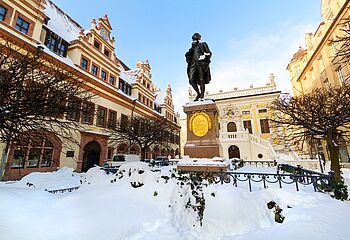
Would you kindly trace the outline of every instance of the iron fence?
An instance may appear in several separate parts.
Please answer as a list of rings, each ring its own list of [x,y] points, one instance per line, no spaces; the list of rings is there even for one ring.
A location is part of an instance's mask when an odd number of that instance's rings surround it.
[[[294,185],[297,191],[299,191],[301,186],[312,186],[315,192],[318,191],[323,191],[326,189],[335,189],[334,180],[334,173],[330,172],[328,175],[324,174],[303,174],[271,173],[263,173],[241,172],[213,172],[191,171],[180,171],[184,173],[194,174],[198,174],[212,182],[216,183],[227,184],[232,183],[233,186],[238,187],[238,182],[247,182],[250,193],[252,190],[252,185],[255,183],[261,183],[263,188],[267,188],[269,184],[277,184],[281,189],[283,185]]]
[[[76,190],[80,188],[80,186],[75,186],[77,187],[63,188],[64,189],[49,190],[45,189],[46,192],[47,190],[47,192],[55,194],[58,193],[71,192]]]

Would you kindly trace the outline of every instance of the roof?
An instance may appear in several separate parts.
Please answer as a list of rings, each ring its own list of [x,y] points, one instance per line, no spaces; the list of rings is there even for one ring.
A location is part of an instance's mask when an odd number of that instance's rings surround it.
[[[85,30],[82,27],[70,17],[66,14],[50,0],[46,0],[45,5],[44,3],[45,8],[44,13],[49,19],[48,23],[46,24],[47,28],[48,28],[57,34],[61,37],[68,42],[70,42],[78,38],[80,32]]]
[[[142,75],[142,73],[141,69],[135,69],[133,70],[121,71],[119,77],[128,82],[129,83],[131,83],[136,82],[136,81],[140,75],[141,73]]]
[[[299,47],[298,51],[294,54],[291,60],[291,62],[295,60],[300,60],[303,56],[307,54],[307,50],[300,47]]]

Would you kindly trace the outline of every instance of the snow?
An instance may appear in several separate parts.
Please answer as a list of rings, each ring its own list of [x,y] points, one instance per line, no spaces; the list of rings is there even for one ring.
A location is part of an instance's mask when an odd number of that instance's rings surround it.
[[[78,38],[80,32],[85,30],[75,22],[59,8],[49,0],[47,0],[45,5],[45,9],[44,11],[45,15],[49,17],[50,19],[48,22],[47,27],[67,41],[70,42]]]
[[[164,167],[157,173],[145,163],[132,162],[121,166],[118,175],[108,175],[97,167],[90,169],[86,174],[74,173],[72,169],[64,168],[52,173],[33,173],[16,182],[0,183],[0,239],[12,240],[19,239],[43,239],[47,240],[62,239],[100,239],[104,240],[125,239],[238,239],[242,240],[267,239],[306,239],[310,240],[329,239],[349,239],[350,204],[333,199],[326,194],[313,192],[312,187],[306,187],[297,192],[292,186],[280,188],[272,185],[267,188],[255,187],[252,193],[244,183],[235,188],[230,184],[212,184],[203,188],[206,204],[202,227],[198,224],[197,215],[191,208],[184,207],[191,196],[191,189],[186,185],[181,188],[174,177],[167,180],[165,176],[170,177],[173,172],[172,167]],[[265,206],[271,200],[275,201],[283,210],[282,214],[286,217],[283,224],[274,223],[274,213]],[[80,183],[82,179],[82,184],[79,189],[71,193],[51,194],[42,190],[49,188],[73,187]],[[261,171],[274,172],[272,168],[243,167],[240,171]],[[25,183],[31,181],[37,188],[28,187]],[[350,170],[343,170],[345,177],[350,177]],[[131,184],[143,185],[135,189]]]
[[[187,103],[186,103],[185,107],[196,106],[204,105],[209,104],[215,103],[214,102],[214,100],[210,99],[202,99],[198,101],[194,101]]]
[[[227,167],[230,163],[230,162],[221,158],[216,157],[211,159],[209,158],[193,158],[185,157],[181,159],[180,159],[178,163],[178,166],[199,166],[197,165],[204,166],[210,166]]]
[[[137,80],[142,74],[142,73],[141,69],[132,69],[134,70],[122,71],[118,74],[120,74],[119,77],[129,83],[133,83],[137,81]]]

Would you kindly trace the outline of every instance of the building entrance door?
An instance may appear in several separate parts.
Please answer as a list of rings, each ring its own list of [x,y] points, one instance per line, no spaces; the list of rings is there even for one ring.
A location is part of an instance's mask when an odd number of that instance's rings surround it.
[[[99,165],[101,147],[99,143],[95,141],[91,141],[85,145],[84,150],[83,161],[82,168],[82,172],[86,172],[89,169],[95,165]]]
[[[234,145],[231,145],[228,150],[229,159],[234,158],[240,158],[240,151],[238,147]]]

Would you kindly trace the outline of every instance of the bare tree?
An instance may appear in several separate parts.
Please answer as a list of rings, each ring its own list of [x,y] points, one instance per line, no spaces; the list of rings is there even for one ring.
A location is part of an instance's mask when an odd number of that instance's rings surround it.
[[[303,143],[314,138],[319,138],[326,141],[327,148],[331,162],[331,168],[335,173],[336,179],[341,179],[340,171],[339,156],[339,143],[340,137],[349,137],[350,117],[350,87],[346,85],[341,87],[329,86],[327,88],[317,89],[311,93],[296,97],[289,95],[284,95],[273,102],[271,107],[276,113],[272,119],[272,122],[285,129],[283,136],[280,136],[286,141],[292,143]]]
[[[151,146],[155,144],[166,144],[172,141],[173,131],[169,122],[169,121],[162,117],[156,118],[147,118],[139,116],[134,116],[133,118],[129,118],[123,121],[119,121],[115,129],[112,130],[111,138],[117,142],[122,142],[124,143],[128,141],[132,143],[136,143],[140,147],[141,153],[141,159],[144,160],[146,155],[146,150]]]
[[[24,137],[30,137],[33,133],[42,135],[54,133],[62,138],[72,140],[71,133],[81,127],[77,122],[67,119],[67,117],[74,115],[75,112],[86,111],[86,109],[81,109],[76,103],[80,101],[85,102],[92,100],[92,94],[90,94],[90,90],[78,76],[78,72],[73,72],[62,64],[45,54],[43,50],[27,45],[14,45],[7,40],[4,44],[0,44],[0,142],[6,143],[6,148],[4,152],[7,156],[8,147],[10,142],[17,141]],[[3,156],[2,165],[3,167],[6,157],[6,156]]]

